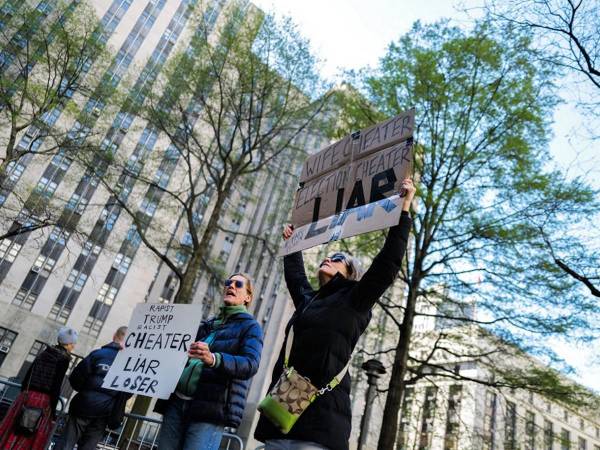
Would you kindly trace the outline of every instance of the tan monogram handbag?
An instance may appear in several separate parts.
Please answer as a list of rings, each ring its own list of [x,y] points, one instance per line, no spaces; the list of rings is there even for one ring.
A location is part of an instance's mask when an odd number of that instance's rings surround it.
[[[258,410],[264,415],[285,434],[289,432],[300,416],[317,397],[332,389],[339,384],[347,372],[350,362],[323,388],[319,389],[312,384],[310,380],[297,372],[293,367],[289,367],[289,360],[293,339],[293,327],[291,327],[287,338],[284,359],[284,370],[277,382],[265,398],[259,403]]]

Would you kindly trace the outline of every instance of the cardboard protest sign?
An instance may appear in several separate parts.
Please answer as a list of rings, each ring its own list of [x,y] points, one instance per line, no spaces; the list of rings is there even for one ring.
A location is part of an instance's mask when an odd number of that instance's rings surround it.
[[[414,123],[414,109],[411,109],[392,118],[347,136],[340,140],[326,147],[306,160],[303,166],[301,175],[299,180],[301,184],[347,164],[353,159],[359,159],[369,154],[413,137]]]
[[[379,229],[388,228],[399,223],[403,198],[396,194],[391,197],[344,211],[338,215],[319,220],[294,229],[293,235],[284,242],[280,250],[280,256],[298,252],[326,242],[329,242]]]
[[[291,239],[300,240],[300,234],[305,242],[299,245],[305,249],[326,242],[388,227],[396,213],[390,202],[376,203],[398,193],[403,179],[409,175],[412,165],[412,151],[414,123],[414,110],[412,109],[392,118],[346,137],[309,157],[304,164],[300,178],[300,187],[296,194],[291,219],[295,230]],[[290,246],[288,241],[279,254],[284,255],[298,250],[297,246]],[[344,215],[351,219],[347,222],[338,220]],[[326,222],[328,231],[316,232],[323,229]],[[376,204],[366,210],[362,206]],[[397,215],[399,220],[400,211],[398,207]],[[344,231],[339,230],[343,224]],[[379,207],[385,204],[386,208]]]
[[[124,349],[117,356],[105,378],[102,386],[105,388],[158,398],[167,399],[174,390],[188,358],[187,354],[190,344],[194,341],[201,319],[201,305],[171,304],[156,304],[142,303],[135,307],[129,324]]]

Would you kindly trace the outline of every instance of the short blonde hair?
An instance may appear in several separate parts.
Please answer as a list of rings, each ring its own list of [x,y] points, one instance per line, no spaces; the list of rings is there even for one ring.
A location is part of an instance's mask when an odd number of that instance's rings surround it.
[[[247,304],[251,304],[254,298],[254,289],[252,277],[248,274],[243,272],[238,272],[230,275],[228,279],[230,279],[234,276],[240,276],[246,280],[246,290],[249,296],[250,296],[250,300]]]

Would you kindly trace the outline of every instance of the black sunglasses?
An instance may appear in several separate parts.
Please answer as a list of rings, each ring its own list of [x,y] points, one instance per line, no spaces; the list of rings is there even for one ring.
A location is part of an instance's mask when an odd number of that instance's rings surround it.
[[[236,280],[229,279],[225,280],[224,285],[225,287],[229,287],[233,285],[236,288],[240,289],[244,286],[244,282],[240,280]]]

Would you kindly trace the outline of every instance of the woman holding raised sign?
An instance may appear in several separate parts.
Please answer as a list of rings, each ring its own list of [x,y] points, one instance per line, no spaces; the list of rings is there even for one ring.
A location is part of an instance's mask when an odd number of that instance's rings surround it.
[[[218,316],[202,323],[198,331],[195,342],[190,345],[189,360],[170,399],[158,401],[155,410],[164,415],[163,422],[158,439],[158,450],[218,450],[225,426],[237,428],[241,422],[250,378],[257,372],[263,345],[261,327],[247,309],[253,298],[253,287],[251,278],[242,272],[231,276],[224,282],[223,305]]]
[[[406,250],[411,223],[408,212],[416,190],[411,179],[405,179],[402,184],[405,195],[399,224],[389,229],[385,243],[370,267],[362,277],[358,263],[351,257],[343,253],[335,253],[322,261],[318,271],[319,289],[314,290],[307,280],[301,252],[284,257],[285,280],[296,310],[287,326],[286,340],[274,369],[269,393],[259,406],[261,414],[254,436],[266,444],[266,450],[286,449],[303,450],[317,449],[348,450],[351,430],[350,378],[347,372],[353,349],[370,321],[372,306],[394,281],[400,269]],[[293,231],[289,224],[283,231],[284,240],[290,238]]]

